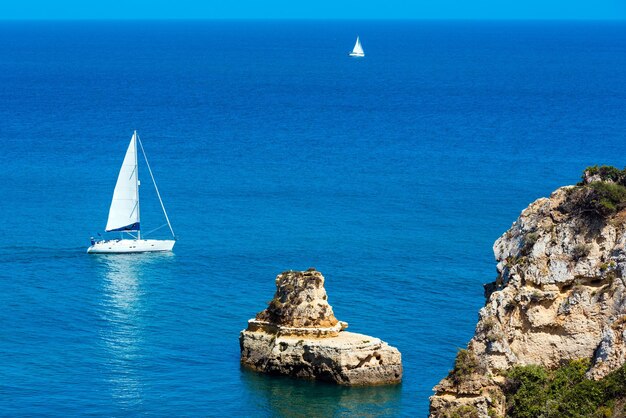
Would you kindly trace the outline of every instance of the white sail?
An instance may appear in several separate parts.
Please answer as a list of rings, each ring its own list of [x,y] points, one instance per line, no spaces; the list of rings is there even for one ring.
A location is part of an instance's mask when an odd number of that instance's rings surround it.
[[[113,231],[138,231],[140,222],[139,205],[137,154],[137,138],[135,131],[129,145],[119,173],[110,208],[108,220],[105,230],[108,232]]]
[[[356,42],[354,47],[350,55],[351,56],[363,57],[364,56],[364,52],[362,47],[360,41],[359,37],[357,36]]]

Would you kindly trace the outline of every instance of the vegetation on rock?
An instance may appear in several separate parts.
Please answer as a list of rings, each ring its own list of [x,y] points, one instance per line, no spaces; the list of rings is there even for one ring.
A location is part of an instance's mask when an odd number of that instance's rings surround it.
[[[572,254],[573,259],[578,260],[588,255],[590,251],[590,245],[580,243],[582,244],[576,244],[572,249]]]
[[[448,415],[449,418],[479,418],[479,414],[477,409],[473,406],[469,405],[463,405],[465,406],[460,406],[451,411]]]
[[[590,177],[598,176],[600,181],[608,181],[620,184],[626,186],[626,167],[622,170],[612,166],[601,165],[603,166],[593,165],[595,166],[590,166],[585,169],[582,176],[582,180],[579,185],[585,184]]]
[[[598,381],[587,379],[585,374],[590,365],[590,359],[572,360],[553,371],[537,365],[517,366],[508,371],[506,375],[507,379],[503,387],[507,404],[507,416],[514,418],[555,417],[603,417],[624,416],[624,405],[623,401],[626,397],[626,364]]]
[[[592,166],[585,169],[582,176],[582,180],[570,191],[568,200],[562,204],[561,209],[564,213],[585,214],[595,217],[602,218],[606,218],[626,208],[626,167],[623,171],[611,166]]]
[[[449,374],[457,385],[473,374],[479,372],[480,366],[478,359],[474,352],[466,349],[459,349],[455,359],[454,368]]]

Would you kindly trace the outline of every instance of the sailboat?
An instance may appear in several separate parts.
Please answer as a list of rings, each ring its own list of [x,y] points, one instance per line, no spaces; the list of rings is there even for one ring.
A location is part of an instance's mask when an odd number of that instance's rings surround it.
[[[175,243],[175,236],[153,175],[140,139],[136,131],[134,131],[123,161],[114,190],[105,232],[112,232],[119,231],[122,235],[121,239],[111,240],[101,240],[97,241],[91,238],[91,245],[88,249],[87,253],[127,253],[171,251]],[[138,144],[143,155],[151,178],[168,226],[174,239],[162,240],[141,238],[140,217],[138,164]]]
[[[358,35],[356,41],[356,42],[354,47],[352,51],[349,55],[353,57],[364,57],[364,52],[362,47]]]

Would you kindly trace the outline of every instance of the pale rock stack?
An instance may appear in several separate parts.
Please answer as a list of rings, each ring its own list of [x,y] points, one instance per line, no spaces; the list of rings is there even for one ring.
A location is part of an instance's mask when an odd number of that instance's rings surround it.
[[[248,321],[248,328],[240,333],[241,363],[257,371],[301,378],[325,380],[344,385],[375,385],[400,383],[402,375],[401,355],[398,350],[377,338],[344,331],[348,324],[335,318],[332,308],[328,303],[322,274],[312,268],[305,272],[289,271],[278,275],[276,279],[277,292],[267,308]]]
[[[474,411],[481,417],[505,415],[504,395],[501,389],[505,371],[515,365],[539,364],[551,368],[557,367],[564,360],[592,358],[592,365],[586,375],[597,380],[621,366],[626,359],[626,210],[604,216],[581,204],[590,190],[567,186],[557,190],[548,198],[539,199],[526,208],[510,229],[494,243],[498,275],[496,281],[485,286],[486,304],[480,311],[475,334],[468,346],[468,357],[474,360],[465,376],[456,376],[452,373],[434,388],[436,394],[430,398],[430,417],[450,417],[461,411]]]

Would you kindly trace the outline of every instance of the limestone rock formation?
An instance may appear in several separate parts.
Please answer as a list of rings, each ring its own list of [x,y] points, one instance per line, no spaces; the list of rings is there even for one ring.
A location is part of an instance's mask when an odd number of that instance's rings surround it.
[[[588,378],[599,379],[622,365],[626,358],[626,212],[621,192],[599,176],[588,175],[583,184],[559,188],[548,198],[539,199],[526,208],[511,228],[494,243],[494,251],[497,262],[497,280],[485,286],[486,305],[480,310],[477,327],[467,349],[460,352],[453,371],[434,388],[436,394],[430,398],[430,417],[446,417],[465,411],[481,417],[506,415],[502,388],[505,371],[516,365],[538,364],[555,369],[563,360],[590,358],[592,362],[587,374]]]
[[[254,370],[268,373],[289,375],[293,377],[324,380],[344,385],[374,385],[400,383],[402,374],[401,356],[398,350],[377,338],[344,331],[348,324],[335,318],[332,308],[328,303],[322,274],[313,269],[304,272],[288,271],[277,276],[276,281],[277,292],[267,308],[248,321],[248,328],[240,333],[241,363]]]

